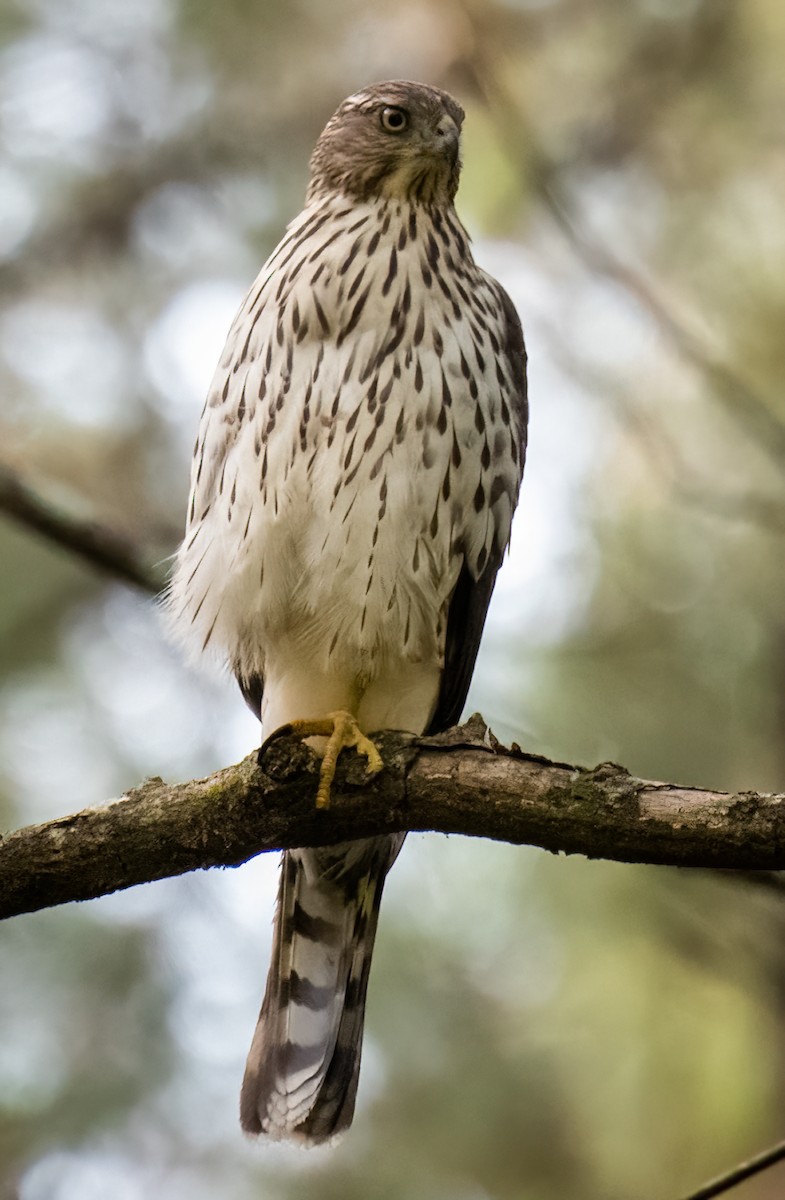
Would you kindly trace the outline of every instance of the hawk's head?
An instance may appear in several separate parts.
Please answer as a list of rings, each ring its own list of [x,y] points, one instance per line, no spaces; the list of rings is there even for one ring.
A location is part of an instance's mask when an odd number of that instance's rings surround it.
[[[342,192],[361,199],[379,196],[425,202],[451,202],[457,189],[460,169],[460,131],[464,116],[463,110],[448,93],[422,84],[405,81],[393,81],[373,85],[351,96],[342,103],[326,126],[317,143],[311,159],[310,199],[328,192]]]

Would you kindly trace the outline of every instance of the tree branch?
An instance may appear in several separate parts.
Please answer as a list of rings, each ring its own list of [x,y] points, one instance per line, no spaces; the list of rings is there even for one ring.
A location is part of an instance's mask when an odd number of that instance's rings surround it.
[[[785,1140],[752,1159],[739,1165],[732,1170],[713,1180],[688,1196],[685,1200],[713,1200],[718,1196],[723,1195],[740,1184],[785,1159]]]
[[[655,324],[665,343],[705,378],[713,393],[749,437],[780,466],[785,449],[785,424],[778,414],[776,398],[761,395],[727,360],[711,349],[685,319],[675,316],[673,299],[666,301],[648,280],[586,228],[561,181],[567,163],[551,155],[504,81],[504,72],[499,69],[500,47],[490,44],[485,27],[470,4],[464,3],[463,10],[473,33],[473,49],[469,64],[479,94],[483,96],[505,141],[506,156],[522,178],[532,185],[544,208],[577,256],[593,274],[609,279],[630,296]]]
[[[157,594],[165,584],[165,575],[159,568],[146,561],[130,539],[118,531],[92,519],[86,519],[64,509],[40,494],[19,474],[6,464],[0,463],[0,510],[95,567],[152,594]]]
[[[478,715],[464,725],[432,739],[388,732],[376,738],[386,765],[384,772],[368,783],[361,759],[344,755],[329,811],[314,807],[318,760],[308,747],[288,737],[270,745],[261,770],[254,755],[203,780],[171,785],[152,778],[117,801],[10,834],[0,842],[0,918],[75,900],[85,900],[137,884],[201,868],[237,865],[265,850],[323,844],[403,830],[458,833],[619,861],[744,870],[785,869],[785,795],[745,793],[727,794],[633,778],[621,767],[606,762],[591,770],[554,762],[500,746]]]

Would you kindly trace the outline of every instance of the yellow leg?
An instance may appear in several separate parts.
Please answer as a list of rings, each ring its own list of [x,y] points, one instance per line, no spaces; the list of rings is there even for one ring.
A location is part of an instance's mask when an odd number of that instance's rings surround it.
[[[266,742],[278,737],[292,734],[299,737],[323,736],[327,738],[320,771],[320,778],[316,799],[316,808],[327,808],[330,804],[331,787],[334,779],[338,757],[343,748],[355,748],[368,762],[368,775],[374,775],[383,769],[383,761],[376,746],[360,729],[354,716],[345,709],[326,714],[325,718],[296,720],[276,731]]]

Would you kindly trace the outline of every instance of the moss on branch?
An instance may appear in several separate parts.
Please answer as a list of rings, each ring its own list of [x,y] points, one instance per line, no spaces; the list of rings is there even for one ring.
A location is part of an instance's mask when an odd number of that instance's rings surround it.
[[[774,794],[728,794],[639,779],[611,762],[589,769],[551,761],[501,746],[479,716],[433,739],[386,732],[377,738],[386,770],[369,782],[356,755],[343,755],[328,811],[314,808],[319,762],[309,748],[290,738],[271,743],[260,768],[254,755],[205,779],[173,784],[151,778],[116,801],[9,834],[0,841],[0,918],[99,895],[195,869],[237,865],[262,851],[328,843],[401,830],[433,830],[538,846],[546,850],[614,860],[751,871],[785,869],[785,796]]]

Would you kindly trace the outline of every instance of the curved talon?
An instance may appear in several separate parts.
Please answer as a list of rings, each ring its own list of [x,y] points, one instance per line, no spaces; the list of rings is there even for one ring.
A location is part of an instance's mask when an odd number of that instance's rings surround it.
[[[260,759],[270,742],[284,736],[291,735],[303,738],[314,736],[326,737],[327,741],[320,770],[320,778],[316,799],[316,807],[324,809],[330,806],[330,794],[339,755],[344,748],[353,748],[368,761],[367,772],[371,777],[383,769],[383,761],[375,744],[361,731],[353,714],[344,709],[326,714],[324,718],[296,720],[282,726],[265,739],[259,752]]]

